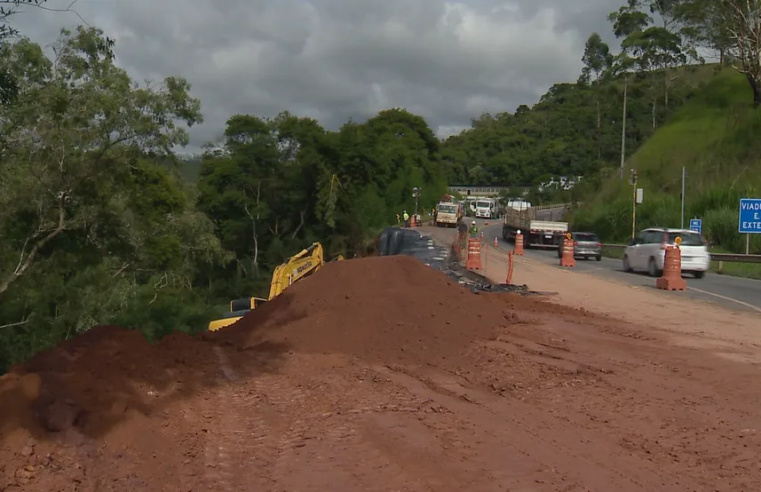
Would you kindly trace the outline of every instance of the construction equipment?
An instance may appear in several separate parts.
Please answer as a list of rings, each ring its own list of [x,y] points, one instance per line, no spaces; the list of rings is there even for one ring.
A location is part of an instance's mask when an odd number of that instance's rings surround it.
[[[253,297],[233,300],[230,304],[230,312],[223,315],[221,319],[211,321],[208,326],[208,331],[215,331],[230,325],[241,319],[244,315],[279,295],[294,283],[316,272],[324,266],[324,250],[320,243],[315,242],[309,247],[289,258],[274,270],[272,277],[269,295],[268,299]],[[340,255],[331,261],[341,261],[345,258]]]

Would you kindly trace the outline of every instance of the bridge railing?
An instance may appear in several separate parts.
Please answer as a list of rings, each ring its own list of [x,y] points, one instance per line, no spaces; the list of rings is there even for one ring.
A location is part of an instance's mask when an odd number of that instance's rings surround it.
[[[751,255],[727,253],[710,253],[711,259],[712,261],[716,261],[732,263],[761,263],[761,255]],[[625,249],[628,245],[616,244],[603,244],[602,248],[621,250]]]

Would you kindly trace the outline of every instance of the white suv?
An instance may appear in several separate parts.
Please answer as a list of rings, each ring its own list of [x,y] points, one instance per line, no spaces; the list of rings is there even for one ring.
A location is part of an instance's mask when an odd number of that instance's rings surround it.
[[[693,231],[680,229],[650,228],[642,231],[632,240],[630,240],[624,252],[623,263],[624,270],[628,272],[635,271],[647,271],[650,276],[658,277],[662,275],[665,255],[665,249],[667,245],[675,245],[676,237],[681,237],[681,265],[682,273],[691,273],[697,278],[703,278],[710,267],[710,255],[707,247],[701,235]]]

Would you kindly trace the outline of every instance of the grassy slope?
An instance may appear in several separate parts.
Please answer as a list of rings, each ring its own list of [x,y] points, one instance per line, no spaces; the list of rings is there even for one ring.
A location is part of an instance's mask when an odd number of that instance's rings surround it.
[[[704,67],[686,77],[697,77],[705,84],[692,99],[665,123],[627,162],[627,167],[636,168],[640,177],[639,184],[645,191],[645,202],[638,210],[637,230],[652,226],[678,227],[680,223],[680,199],[682,166],[687,170],[687,218],[695,216],[704,218],[704,232],[713,240],[722,244],[713,251],[744,253],[744,240],[736,231],[738,196],[761,196],[761,121],[761,112],[752,109],[752,94],[745,78],[730,68],[715,73],[715,67]],[[573,214],[572,221],[586,229],[597,229],[607,242],[622,242],[631,232],[631,187],[614,177],[587,206]],[[725,273],[761,278],[761,265],[745,264],[724,264]],[[752,242],[752,253],[761,251],[761,238],[755,237]]]
[[[752,94],[745,77],[730,69],[725,69],[710,80],[706,86],[665,124],[631,158],[631,167],[637,169],[648,187],[666,192],[678,190],[681,185],[681,167],[686,166],[690,179],[691,191],[696,194],[711,188],[718,182],[731,183],[741,177],[758,180],[761,176],[742,174],[746,167],[757,166],[761,142],[759,135],[761,128],[761,115],[752,108]]]
[[[761,114],[752,108],[752,94],[747,82],[742,75],[729,68],[715,74],[715,64],[687,74],[689,82],[703,85],[694,98],[688,102],[664,124],[656,132],[627,162],[627,167],[637,169],[640,180],[639,184],[649,193],[680,193],[682,165],[687,168],[690,187],[689,193],[699,193],[720,183],[730,184],[736,180],[749,178],[754,182],[761,181],[761,176],[746,172],[758,164],[758,159],[761,154],[761,140],[758,136],[761,129]],[[598,204],[630,194],[630,189],[614,178],[591,203]]]

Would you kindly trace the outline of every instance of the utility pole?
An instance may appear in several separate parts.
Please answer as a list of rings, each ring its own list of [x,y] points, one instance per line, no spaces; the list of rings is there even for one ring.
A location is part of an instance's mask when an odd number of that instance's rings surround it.
[[[627,95],[628,77],[626,74],[624,77],[624,98],[623,105],[622,126],[621,149],[620,175],[620,179],[623,180],[624,179],[625,157],[625,143],[626,133],[627,99]]]
[[[682,176],[681,199],[681,229],[684,229],[685,221],[685,201],[686,179],[686,169],[683,165],[682,170]]]

